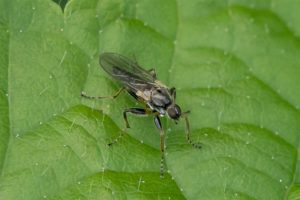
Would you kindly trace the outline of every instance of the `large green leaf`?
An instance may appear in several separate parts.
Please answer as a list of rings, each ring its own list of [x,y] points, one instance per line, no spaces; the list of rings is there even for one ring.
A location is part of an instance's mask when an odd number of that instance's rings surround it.
[[[299,199],[300,165],[299,159],[300,101],[300,40],[299,2],[282,0],[268,1],[220,1],[198,0],[182,1],[167,0],[163,1],[115,0],[74,0],[68,2],[63,14],[59,5],[49,0],[0,0],[0,127],[0,199],[214,199]],[[159,176],[160,153],[159,148],[159,135],[151,117],[141,118],[129,117],[131,129],[125,130],[127,134],[110,148],[106,145],[125,131],[122,110],[136,104],[127,94],[115,100],[94,101],[80,98],[80,93],[83,89],[88,95],[103,96],[112,94],[120,87],[98,66],[99,53],[108,51],[120,53],[137,60],[145,68],[155,68],[160,80],[177,88],[177,103],[185,110],[191,110],[190,118],[192,141],[202,143],[202,150],[195,149],[186,143],[184,133],[184,123],[176,125],[170,120],[163,120],[166,133],[166,175],[162,180]]]

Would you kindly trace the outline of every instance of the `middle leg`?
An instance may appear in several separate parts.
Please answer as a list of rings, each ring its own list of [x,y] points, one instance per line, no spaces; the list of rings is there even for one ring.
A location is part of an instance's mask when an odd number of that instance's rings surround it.
[[[127,115],[127,113],[131,113],[137,115],[144,116],[150,114],[146,112],[148,111],[147,110],[142,108],[128,108],[130,109],[125,109],[123,112],[123,117],[125,121],[126,125],[126,128],[130,128],[130,126],[128,122]]]
[[[164,141],[165,143],[164,138],[164,130],[163,130],[159,116],[156,115],[154,118],[154,121],[157,128],[159,129],[160,133],[160,149],[161,153],[160,170],[160,177],[163,178],[164,176],[164,154],[165,146]]]
[[[130,109],[125,109],[123,112],[123,116],[126,124],[126,128],[130,128],[127,117],[127,113],[131,113],[137,115],[143,115],[141,116],[147,115],[147,111],[146,109],[138,108],[128,108]],[[123,134],[119,134],[121,135],[117,138],[112,141],[114,142],[109,143],[108,146],[112,146],[113,144],[117,143],[120,138],[124,136],[124,132]]]

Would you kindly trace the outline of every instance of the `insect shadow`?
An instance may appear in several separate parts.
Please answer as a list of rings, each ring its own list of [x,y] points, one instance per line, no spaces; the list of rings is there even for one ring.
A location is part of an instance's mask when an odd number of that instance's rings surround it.
[[[113,96],[89,96],[82,91],[80,96],[91,99],[115,99],[122,93],[126,91],[139,102],[143,105],[143,108],[136,107],[128,108],[123,111],[123,117],[127,128],[131,128],[130,127],[127,117],[128,112],[129,113],[140,116],[154,116],[154,122],[160,133],[160,149],[161,153],[160,172],[162,178],[164,174],[164,167],[165,133],[161,123],[160,117],[166,116],[175,121],[176,125],[181,118],[185,120],[185,133],[187,142],[195,148],[201,149],[201,145],[197,143],[193,143],[190,138],[190,129],[188,117],[189,111],[182,112],[180,107],[175,103],[176,99],[176,89],[173,87],[169,88],[157,79],[156,73],[154,69],[146,70],[139,66],[137,62],[119,54],[106,52],[100,55],[99,62],[103,69],[114,79],[120,83],[121,87]],[[117,142],[119,138],[117,138],[112,142],[107,145],[111,146]]]

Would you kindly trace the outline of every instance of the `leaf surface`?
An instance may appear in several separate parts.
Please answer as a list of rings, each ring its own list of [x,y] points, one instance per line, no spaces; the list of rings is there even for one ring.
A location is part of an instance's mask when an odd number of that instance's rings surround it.
[[[78,0],[68,1],[63,11],[55,2],[48,0],[0,0],[0,109],[0,144],[0,199],[215,199],[299,199],[300,169],[299,165],[300,95],[300,40],[298,2],[278,0],[274,1],[176,1],[92,0],[88,1]],[[113,94],[120,86],[110,78],[98,65],[99,54],[103,52],[117,52],[135,60],[146,69],[155,68],[159,79],[170,86],[175,86],[177,90],[177,102],[184,111],[190,110],[191,139],[202,144],[202,150],[195,149],[185,142],[184,122],[176,126],[171,120],[162,120],[166,133],[166,171],[164,180],[159,178],[160,153],[159,148],[159,134],[154,125],[151,117],[143,118],[129,117],[130,129],[124,130],[123,109],[136,106],[134,101],[127,95],[123,95],[114,100],[95,101],[81,98],[79,93],[83,91],[92,96],[105,96]],[[125,134],[110,149],[107,145],[121,134]]]

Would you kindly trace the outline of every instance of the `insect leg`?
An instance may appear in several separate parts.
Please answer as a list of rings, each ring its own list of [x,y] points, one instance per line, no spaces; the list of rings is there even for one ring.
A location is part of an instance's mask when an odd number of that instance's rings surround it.
[[[190,138],[190,130],[189,121],[187,115],[190,111],[186,111],[188,112],[183,113],[183,115],[182,115],[185,120],[186,125],[186,129],[185,131],[186,135],[186,139],[188,143],[192,145],[194,148],[199,148],[197,149],[201,148],[201,144],[193,143]]]
[[[113,96],[97,96],[99,97],[89,96],[87,95],[83,92],[81,92],[81,96],[86,98],[93,99],[106,99],[104,98],[114,99],[120,95],[118,94],[120,94],[126,89],[124,87],[120,88]]]
[[[161,153],[160,170],[160,174],[161,178],[164,177],[164,147],[165,149],[164,140],[164,130],[163,130],[159,116],[155,116],[154,118],[154,122],[157,128],[159,129],[160,133],[160,149]]]
[[[122,138],[125,134],[122,132],[121,133],[121,134],[110,143],[108,143],[108,145],[109,147],[118,142],[118,140]]]
[[[158,78],[157,77],[156,74],[156,70],[152,68],[153,69],[151,69],[147,71],[151,74],[154,79]]]
[[[176,89],[177,88],[173,87],[170,89],[170,93],[173,98],[174,102],[176,99]]]
[[[136,115],[140,115],[145,116],[143,115],[148,115],[148,113],[146,109],[138,108],[128,108],[130,109],[125,109],[123,112],[123,116],[126,124],[126,128],[130,128],[127,117],[127,114],[128,112]],[[121,133],[119,137],[115,139],[113,139],[115,140],[107,145],[110,146],[118,142],[118,138],[119,139],[123,136],[124,136],[124,132],[122,135]]]
[[[128,112],[136,115],[146,115],[148,114],[146,110],[147,109],[139,108],[128,108],[130,109],[126,109],[123,111],[123,115],[126,125],[127,128],[130,128],[127,117],[127,114]]]

